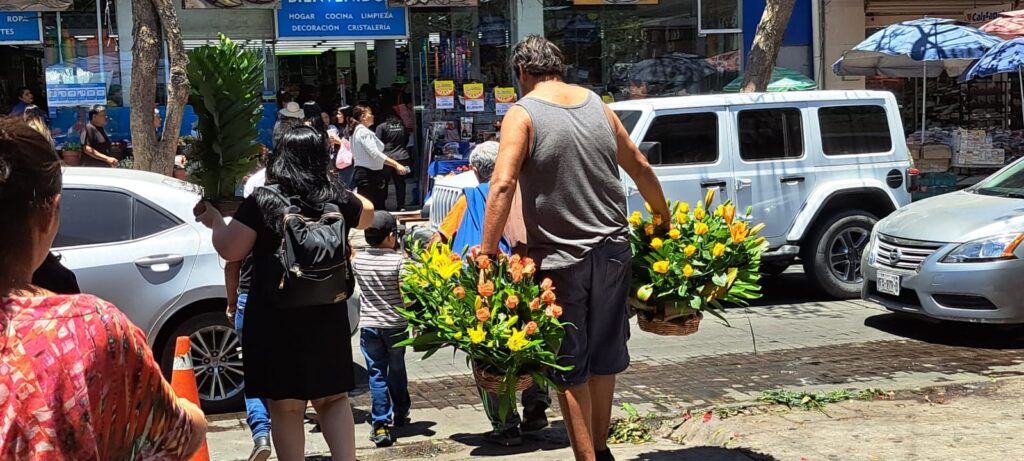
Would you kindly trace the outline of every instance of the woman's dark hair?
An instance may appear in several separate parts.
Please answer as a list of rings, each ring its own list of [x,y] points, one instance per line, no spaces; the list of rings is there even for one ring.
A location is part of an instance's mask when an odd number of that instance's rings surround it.
[[[509,57],[509,63],[516,76],[519,76],[520,68],[530,75],[541,77],[546,76],[562,77],[566,71],[565,57],[562,52],[554,43],[539,35],[528,36],[515,45]]]
[[[61,192],[62,184],[61,162],[52,145],[43,135],[17,117],[0,118],[0,213],[3,217],[0,222],[0,296],[10,289],[11,272],[28,264],[31,250],[32,219],[37,213],[54,206],[53,199]]]
[[[318,130],[322,134],[326,134],[327,128],[324,124],[321,115],[322,111],[320,105],[313,101],[309,101],[302,105],[304,123]]]
[[[371,108],[367,105],[363,104],[359,104],[354,107],[351,116],[348,120],[351,131],[355,132],[354,131],[357,126],[362,123],[362,119],[367,115],[373,112]]]
[[[325,136],[312,127],[302,125],[295,127],[284,133],[270,155],[266,173],[268,185],[277,185],[285,196],[297,197],[310,206],[337,200],[344,195],[337,182],[330,175],[330,158],[324,154]],[[263,214],[269,227],[280,231],[280,211],[283,204],[281,200],[272,194],[258,189],[257,200],[264,212]]]

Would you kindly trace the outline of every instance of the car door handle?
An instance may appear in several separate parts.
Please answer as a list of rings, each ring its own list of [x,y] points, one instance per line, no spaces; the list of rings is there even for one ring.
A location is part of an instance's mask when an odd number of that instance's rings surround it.
[[[735,187],[737,191],[748,188],[752,187],[752,179],[746,178],[738,178]]]
[[[780,178],[780,182],[784,184],[796,184],[801,183],[805,181],[805,177],[801,176],[788,176]]]
[[[713,180],[706,180],[701,182],[701,188],[725,188],[727,184],[725,180],[711,179]]]
[[[166,271],[172,266],[180,264],[184,261],[184,257],[180,255],[156,255],[139,259],[133,262],[139,267],[148,268],[158,271]]]

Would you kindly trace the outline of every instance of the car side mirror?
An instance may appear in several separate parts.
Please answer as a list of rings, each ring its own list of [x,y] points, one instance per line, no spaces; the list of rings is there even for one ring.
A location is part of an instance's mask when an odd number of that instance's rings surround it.
[[[657,165],[662,163],[662,157],[661,142],[642,142],[639,147],[639,149],[647,159],[650,164]]]

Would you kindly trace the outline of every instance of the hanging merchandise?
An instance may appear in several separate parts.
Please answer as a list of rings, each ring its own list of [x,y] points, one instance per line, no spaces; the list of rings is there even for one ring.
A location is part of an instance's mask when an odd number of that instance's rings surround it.
[[[505,115],[507,112],[516,101],[516,93],[514,87],[498,87],[494,89],[494,96],[496,103],[496,115],[501,116]]]
[[[466,112],[482,112],[485,110],[484,87],[483,83],[470,83],[463,86],[464,102]]]
[[[473,129],[474,117],[460,117],[460,131],[461,139],[465,141],[471,140],[473,136]]]
[[[435,104],[437,109],[455,109],[454,99],[455,101],[455,86],[453,80],[436,80],[434,85],[435,87]]]

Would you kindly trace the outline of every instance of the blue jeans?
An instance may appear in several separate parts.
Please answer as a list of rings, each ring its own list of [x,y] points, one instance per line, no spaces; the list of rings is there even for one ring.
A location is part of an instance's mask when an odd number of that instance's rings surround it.
[[[406,338],[405,328],[361,328],[360,346],[366,362],[372,399],[371,417],[373,425],[391,424],[397,419],[404,419],[410,411],[411,402],[409,394],[405,360],[405,347],[397,348],[393,346]]]
[[[245,398],[247,423],[251,430],[253,439],[260,437],[269,437],[271,428],[269,413],[263,400],[255,398]],[[238,297],[235,318],[235,327],[240,339],[242,337],[244,312],[247,300],[247,293],[241,293]]]

